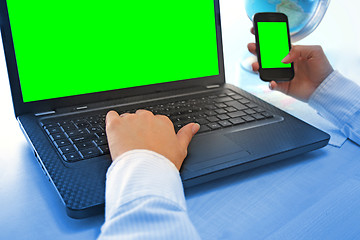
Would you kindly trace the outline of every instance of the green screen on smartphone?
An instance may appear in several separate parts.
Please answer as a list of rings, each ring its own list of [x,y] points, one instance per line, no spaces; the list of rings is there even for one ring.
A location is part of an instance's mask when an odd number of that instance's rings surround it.
[[[9,15],[23,100],[27,102],[119,89],[196,78],[218,75],[219,71],[214,4],[214,0],[154,1],[143,0],[131,1],[107,0],[101,1],[88,0],[72,1],[74,0],[48,1],[43,0],[31,1],[7,0],[7,4]]]
[[[289,52],[289,42],[287,28],[287,22],[258,22],[257,25],[258,31],[259,43],[261,62],[261,68],[291,68],[291,64],[285,64],[281,62],[284,58]]]

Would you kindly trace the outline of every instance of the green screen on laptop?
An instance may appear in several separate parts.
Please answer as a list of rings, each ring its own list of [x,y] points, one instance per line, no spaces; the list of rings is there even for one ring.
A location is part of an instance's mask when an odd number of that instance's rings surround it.
[[[24,102],[28,102],[84,94],[133,87],[217,75],[219,74],[214,7],[214,0],[154,1],[143,0],[133,1],[106,0],[102,1],[75,1],[71,0],[55,1],[25,1],[7,0],[8,9],[22,93]]]

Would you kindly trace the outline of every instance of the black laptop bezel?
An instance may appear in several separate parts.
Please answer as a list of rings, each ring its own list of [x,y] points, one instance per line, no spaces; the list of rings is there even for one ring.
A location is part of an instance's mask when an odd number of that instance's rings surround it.
[[[225,78],[223,52],[221,29],[219,0],[214,0],[215,11],[216,31],[218,54],[219,75],[178,81],[137,87],[93,93],[67,97],[45,100],[24,103],[22,97],[18,71],[15,54],[7,7],[6,0],[0,0],[0,17],[1,31],[9,78],[15,114],[17,116],[29,113],[35,113],[51,111],[61,108],[75,106],[80,106],[96,102],[107,101],[133,96],[184,88],[204,87],[211,85],[221,85],[225,83]]]

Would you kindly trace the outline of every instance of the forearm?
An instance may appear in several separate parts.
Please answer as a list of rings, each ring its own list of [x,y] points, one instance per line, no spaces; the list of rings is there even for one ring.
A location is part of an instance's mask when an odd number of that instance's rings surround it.
[[[360,86],[346,78],[336,71],[328,76],[312,95],[309,100],[309,105],[313,107],[322,116],[327,119],[340,129],[345,136],[360,145]]]
[[[107,174],[106,191],[106,211],[105,216],[106,220],[102,228],[100,239],[142,239],[197,239],[198,235],[187,214],[186,205],[183,189],[179,173],[175,166],[168,160],[164,157],[151,151],[141,150],[136,150],[127,152],[114,161]]]

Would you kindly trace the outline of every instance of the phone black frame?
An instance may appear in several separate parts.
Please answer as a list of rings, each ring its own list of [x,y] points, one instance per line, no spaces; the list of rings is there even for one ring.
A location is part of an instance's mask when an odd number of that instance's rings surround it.
[[[253,17],[253,22],[256,41],[256,49],[257,57],[259,64],[259,70],[260,78],[264,81],[270,82],[271,81],[289,81],[293,79],[295,74],[294,69],[294,65],[295,64],[291,63],[291,68],[262,68],[261,59],[258,31],[257,22],[285,22],[287,26],[288,42],[289,46],[289,50],[291,50],[291,41],[289,27],[288,19],[286,15],[282,13],[274,12],[262,12],[260,13],[256,13]]]
[[[221,29],[220,11],[219,0],[214,0],[214,11],[217,43],[219,75],[177,81],[173,82],[163,83],[115,90],[86,94],[38,101],[24,103],[22,96],[21,89],[12,36],[6,0],[0,0],[0,25],[8,73],[14,108],[15,116],[31,113],[35,113],[53,111],[60,108],[81,106],[97,102],[107,101],[125,98],[132,96],[140,96],[157,92],[167,91],[177,89],[193,89],[199,87],[205,87],[211,85],[223,85],[225,82],[225,77],[223,51]]]

